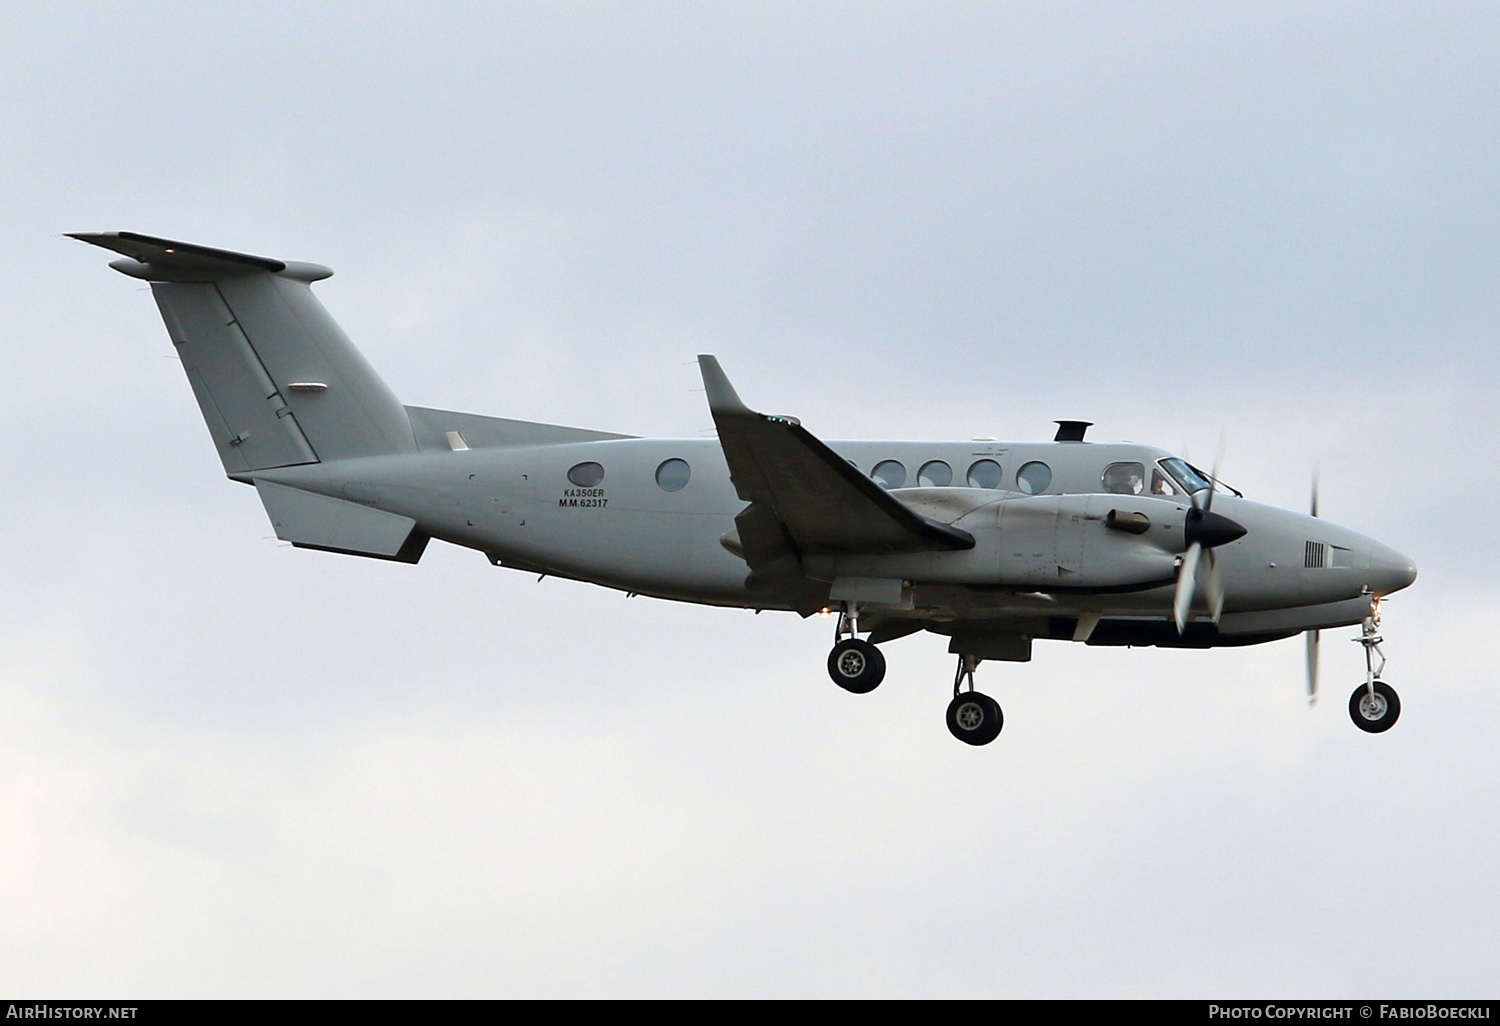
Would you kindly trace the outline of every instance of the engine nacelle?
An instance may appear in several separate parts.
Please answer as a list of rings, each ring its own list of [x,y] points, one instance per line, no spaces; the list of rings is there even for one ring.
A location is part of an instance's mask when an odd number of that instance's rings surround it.
[[[1081,588],[1091,590],[1131,589],[1171,582],[1175,576],[1177,557],[1182,552],[1187,506],[1159,498],[1102,494],[1020,497],[996,504],[994,527],[997,562],[996,583],[1005,586],[1035,585],[1040,591],[1052,588]]]
[[[1026,496],[1010,493],[995,497],[977,489],[912,489],[894,493],[920,513],[969,532],[977,540],[974,549],[962,552],[929,552],[887,556],[827,555],[804,557],[804,569],[813,576],[828,580],[843,576],[905,580],[913,584],[959,584],[1045,591],[1054,590],[1127,591],[1172,583],[1183,548],[1188,504],[1151,496],[1100,494]]]

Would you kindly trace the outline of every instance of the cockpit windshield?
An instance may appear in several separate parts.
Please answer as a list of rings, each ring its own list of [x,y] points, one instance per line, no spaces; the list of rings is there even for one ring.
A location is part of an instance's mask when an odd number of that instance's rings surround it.
[[[1170,457],[1159,461],[1161,465],[1183,489],[1189,495],[1210,487],[1208,480],[1184,461],[1175,457]]]

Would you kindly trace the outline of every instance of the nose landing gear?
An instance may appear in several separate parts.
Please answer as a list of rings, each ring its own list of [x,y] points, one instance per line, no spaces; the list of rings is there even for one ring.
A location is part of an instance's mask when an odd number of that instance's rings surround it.
[[[981,660],[976,656],[960,654],[954,684],[954,696],[947,709],[946,720],[950,732],[959,740],[971,745],[980,746],[990,743],[998,736],[1003,726],[1003,714],[997,702],[988,696],[974,690],[973,672]],[[961,690],[966,680],[968,685],[968,691]]]
[[[863,694],[872,691],[882,682],[886,669],[884,657],[875,645],[857,637],[858,621],[858,607],[851,604],[840,612],[835,631],[835,644],[828,658],[827,665],[829,675],[835,684],[852,693]]]
[[[1380,614],[1378,598],[1368,618],[1363,622],[1361,637],[1353,639],[1364,647],[1367,670],[1367,682],[1354,690],[1350,698],[1349,711],[1354,724],[1362,730],[1372,733],[1384,732],[1395,724],[1400,714],[1400,701],[1395,690],[1380,679],[1386,660],[1380,646],[1382,638],[1379,634]]]

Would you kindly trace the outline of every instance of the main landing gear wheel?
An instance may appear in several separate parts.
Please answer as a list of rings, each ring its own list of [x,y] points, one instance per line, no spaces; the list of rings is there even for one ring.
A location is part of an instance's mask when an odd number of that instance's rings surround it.
[[[948,728],[956,738],[968,744],[978,746],[988,744],[998,736],[1003,726],[1003,715],[997,702],[988,696],[974,691],[967,691],[956,695],[948,706],[946,717]]]
[[[1395,690],[1383,681],[1377,680],[1371,685],[1359,685],[1351,696],[1349,706],[1350,715],[1355,725],[1366,732],[1377,733],[1386,731],[1394,725],[1400,715],[1400,702]]]
[[[868,693],[877,687],[884,678],[886,667],[884,657],[877,647],[869,642],[858,638],[845,638],[834,646],[828,658],[828,671],[832,680],[847,691],[858,694]]]

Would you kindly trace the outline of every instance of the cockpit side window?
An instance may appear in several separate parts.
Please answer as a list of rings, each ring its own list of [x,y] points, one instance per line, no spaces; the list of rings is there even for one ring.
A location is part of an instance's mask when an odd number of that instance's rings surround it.
[[[1139,495],[1143,492],[1145,484],[1145,467],[1139,462],[1118,462],[1107,466],[1102,475],[1102,482],[1105,491],[1110,493]]]

